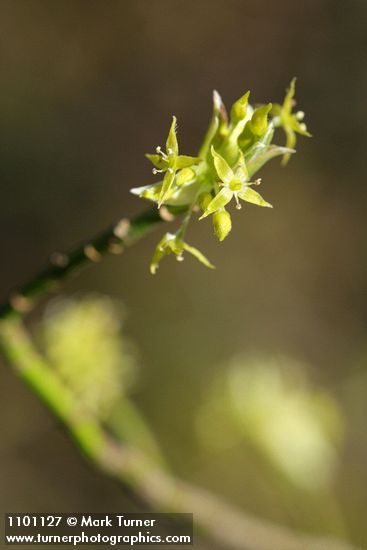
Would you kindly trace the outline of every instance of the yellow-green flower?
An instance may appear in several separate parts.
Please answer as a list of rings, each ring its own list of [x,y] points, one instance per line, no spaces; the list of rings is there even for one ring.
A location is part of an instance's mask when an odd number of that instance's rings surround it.
[[[282,104],[267,103],[256,106],[249,104],[249,91],[234,102],[228,116],[223,102],[217,91],[213,92],[213,113],[197,157],[179,154],[176,130],[176,118],[173,116],[166,143],[165,148],[157,147],[155,154],[146,155],[154,165],[153,174],[163,173],[161,179],[151,184],[130,189],[132,193],[156,203],[159,207],[163,204],[173,208],[172,212],[185,214],[180,227],[174,235],[169,233],[165,235],[156,248],[151,266],[151,273],[155,272],[162,257],[173,253],[180,261],[185,250],[195,256],[208,267],[213,267],[201,253],[183,241],[187,227],[194,213],[201,211],[199,220],[212,215],[212,223],[216,237],[222,242],[228,235],[232,227],[231,213],[225,209],[227,205],[233,198],[237,209],[242,208],[242,201],[265,207],[273,207],[253,188],[262,180],[254,175],[269,161],[275,157],[283,156],[282,164],[286,164],[291,154],[295,153],[296,134],[310,136],[303,121],[304,113],[300,111],[292,113],[296,85],[293,78]],[[273,142],[274,137],[280,130],[286,133],[287,141],[286,146],[280,146]]]
[[[272,205],[265,201],[260,194],[253,190],[250,186],[259,184],[261,180],[258,179],[253,182],[249,182],[249,175],[242,152],[234,172],[223,157],[215,151],[214,147],[211,149],[215,167],[217,174],[220,179],[219,185],[221,189],[209,203],[200,219],[204,218],[222,208],[234,198],[236,202],[236,208],[240,210],[241,206],[239,199],[264,207],[272,207]]]
[[[179,155],[178,140],[177,142],[176,127],[177,121],[174,115],[166,143],[166,151],[164,152],[160,146],[156,148],[156,154],[146,154],[147,158],[154,164],[153,174],[161,173],[165,173],[160,192],[158,203],[158,208],[163,203],[174,182],[177,170],[188,168],[200,162],[200,158],[183,155]]]
[[[184,261],[183,253],[186,251],[192,255],[207,267],[213,269],[214,267],[208,259],[197,249],[187,244],[178,234],[166,233],[156,247],[150,267],[151,274],[155,274],[160,262],[163,257],[173,253],[178,261]]]
[[[272,109],[272,114],[279,117],[279,121],[286,135],[286,148],[294,149],[296,142],[296,133],[307,137],[311,137],[311,135],[307,130],[306,124],[302,121],[304,117],[304,111],[298,111],[292,114],[292,110],[295,103],[294,97],[295,91],[296,78],[293,78],[288,89],[284,100],[283,105],[275,104]],[[290,157],[290,153],[285,153],[281,164],[286,165]]]

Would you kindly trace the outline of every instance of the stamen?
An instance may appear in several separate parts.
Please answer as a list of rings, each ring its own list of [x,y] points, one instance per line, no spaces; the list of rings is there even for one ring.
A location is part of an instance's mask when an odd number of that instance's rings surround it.
[[[162,169],[158,169],[154,168],[153,167],[152,172],[154,175],[159,173],[163,173],[165,171]]]
[[[184,261],[184,257],[182,253],[176,256],[176,260],[180,262]]]
[[[307,131],[307,129],[306,124],[302,123],[299,125],[301,130],[303,131]]]
[[[168,167],[168,172],[172,174],[174,173],[174,170],[170,167],[169,169]]]
[[[298,111],[296,114],[296,118],[299,120],[303,120],[303,119],[305,115],[306,114],[302,111]]]
[[[156,148],[156,152],[161,156],[163,160],[168,160],[168,157],[166,153],[164,153],[161,147],[162,146],[157,146]]]
[[[170,148],[168,148],[167,151],[168,155],[172,155],[173,154],[173,150]]]
[[[258,186],[259,185],[261,184],[262,178],[258,178],[254,181],[254,185]]]
[[[235,196],[236,204],[236,209],[238,210],[242,209],[242,206],[239,201],[237,194],[233,195]]]

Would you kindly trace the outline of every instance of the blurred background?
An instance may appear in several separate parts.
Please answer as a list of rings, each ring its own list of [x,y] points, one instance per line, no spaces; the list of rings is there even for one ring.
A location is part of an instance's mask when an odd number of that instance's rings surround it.
[[[195,155],[210,117],[212,89],[218,89],[228,106],[249,88],[254,102],[281,101],[292,76],[298,76],[296,97],[314,139],[299,139],[297,152],[285,170],[276,159],[262,170],[264,196],[276,207],[271,211],[250,206],[235,214],[232,235],[219,245],[208,222],[192,223],[187,240],[202,250],[218,268],[209,272],[189,256],[182,265],[169,257],[154,277],[149,274],[149,261],[163,227],[120,257],[110,257],[67,283],[62,290],[65,297],[88,291],[113,298],[118,316],[123,312],[123,335],[134,358],[128,394],[148,423],[175,474],[208,489],[253,514],[306,532],[335,535],[367,548],[365,513],[367,506],[367,436],[366,427],[367,292],[365,151],[367,143],[367,33],[367,3],[362,0],[255,1],[217,0],[125,0],[44,2],[36,0],[4,0],[0,7],[0,174],[0,248],[2,256],[0,291],[2,297],[44,265],[53,250],[68,250],[73,244],[103,229],[121,215],[131,216],[146,207],[141,200],[129,194],[129,188],[153,182],[151,167],[143,155],[164,142],[172,113],[178,117],[180,150]],[[0,392],[1,509],[5,511],[134,511],[141,506],[130,494],[83,462],[60,426],[6,366],[2,364]],[[45,301],[31,318],[30,325],[37,335],[44,315]],[[46,348],[59,339],[46,334]]]

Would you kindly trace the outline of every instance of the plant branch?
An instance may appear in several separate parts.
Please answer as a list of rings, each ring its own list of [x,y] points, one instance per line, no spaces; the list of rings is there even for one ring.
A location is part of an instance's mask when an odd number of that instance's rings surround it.
[[[106,230],[95,237],[80,244],[67,253],[55,253],[51,255],[49,265],[29,281],[10,295],[6,302],[0,305],[0,319],[4,319],[10,316],[21,316],[30,311],[41,297],[46,293],[54,289],[63,280],[71,274],[89,264],[99,262],[107,253],[118,254],[144,236],[164,221],[172,221],[177,215],[186,211],[186,207],[163,207],[159,209],[155,207],[148,210],[131,220],[124,218],[120,219]]]
[[[78,447],[89,460],[103,471],[130,486],[152,507],[167,512],[193,512],[195,516],[195,526],[214,541],[228,550],[271,550],[275,548],[283,550],[351,550],[350,546],[337,541],[321,540],[294,533],[290,530],[255,518],[231,507],[209,493],[177,479],[149,455],[135,447],[128,430],[124,430],[124,445],[107,430],[100,419],[76,398],[72,390],[50,366],[42,355],[38,352],[21,321],[23,316],[33,308],[44,294],[55,289],[66,277],[89,264],[98,262],[108,253],[119,253],[142,237],[163,221],[171,221],[179,214],[187,212],[179,235],[182,239],[199,194],[198,190],[193,200],[183,207],[171,207],[153,208],[131,220],[122,218],[94,238],[80,244],[67,253],[55,253],[51,255],[49,265],[27,283],[12,293],[6,302],[0,306],[0,347],[5,357],[22,379],[65,426]],[[239,129],[243,129],[246,119],[247,103],[246,94],[234,104],[236,117],[243,121],[237,127],[237,134],[233,134],[233,127],[227,124],[227,115],[219,94],[215,92],[213,117],[200,152],[200,159],[178,155],[178,149],[174,117],[167,142],[167,154],[158,149],[158,155],[149,155],[158,172],[171,173],[164,195],[171,189],[180,161],[181,167],[195,165],[200,161],[202,170],[207,170],[209,161],[206,157],[214,140],[218,138],[220,146],[230,157],[237,158],[239,153],[245,154],[237,140]],[[267,147],[268,112],[261,106],[253,114],[254,133],[250,124],[246,148],[251,147],[254,141]],[[297,115],[284,110],[295,93],[293,80],[284,105],[277,108],[287,115],[288,125],[295,131],[308,135],[303,123],[294,128]],[[274,147],[271,155],[257,161],[256,169],[272,157],[284,153],[284,148]],[[203,262],[210,265],[197,250],[186,245],[187,249]],[[159,183],[149,187],[150,194],[156,193]],[[210,190],[216,185],[209,177]],[[187,193],[187,189],[183,186],[177,192]],[[162,202],[163,196],[158,196],[158,203]],[[177,255],[180,250],[169,249]],[[243,185],[248,183],[244,175]],[[215,187],[216,195],[220,188]]]
[[[43,295],[50,291],[71,274],[85,266],[100,261],[107,253],[120,253],[152,230],[163,221],[171,221],[179,214],[185,212],[186,208],[163,207],[151,209],[131,220],[122,218],[94,238],[78,245],[67,254],[55,253],[50,257],[50,265],[11,295],[7,301],[0,306],[0,345],[4,356],[23,380],[64,425],[80,451],[102,471],[129,486],[153,508],[168,512],[194,512],[195,524],[201,532],[228,550],[272,550],[277,547],[286,550],[325,550],[352,550],[351,546],[337,541],[317,539],[294,533],[290,530],[250,516],[224,503],[218,498],[203,490],[177,479],[159,464],[129,444],[123,445],[112,437],[104,428],[99,419],[76,402],[73,393],[50,367],[36,349],[20,320],[25,313],[29,312]]]
[[[266,521],[255,518],[225,503],[208,492],[177,479],[159,464],[128,443],[123,445],[112,437],[104,428],[100,420],[77,401],[72,392],[59,377],[56,371],[51,369],[42,355],[35,349],[34,345],[20,321],[16,319],[0,320],[0,344],[3,354],[19,375],[32,389],[64,425],[78,447],[88,459],[102,471],[129,486],[154,509],[166,512],[193,512],[198,531],[226,550],[322,550],[352,550],[351,545],[327,538],[323,539],[298,534],[285,527],[281,527]]]

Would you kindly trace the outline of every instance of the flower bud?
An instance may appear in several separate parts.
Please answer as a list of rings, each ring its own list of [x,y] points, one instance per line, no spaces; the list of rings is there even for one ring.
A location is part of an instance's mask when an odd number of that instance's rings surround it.
[[[250,124],[251,130],[255,136],[260,137],[264,135],[267,129],[268,125],[268,114],[272,107],[272,103],[260,107],[253,113]]]
[[[248,100],[250,93],[251,92],[247,92],[232,105],[231,112],[231,120],[233,124],[235,124],[246,117],[248,105]]]
[[[223,208],[213,214],[212,219],[215,234],[219,240],[219,241],[223,241],[227,236],[231,230],[232,226],[231,217],[228,211]]]
[[[206,192],[208,193],[203,193],[199,196],[198,200],[198,204],[201,210],[204,212],[209,204],[212,200],[213,198],[211,194],[211,193]]]
[[[191,181],[195,178],[195,173],[192,169],[188,168],[183,168],[183,169],[179,171],[176,177],[176,183],[178,186],[182,185]]]

